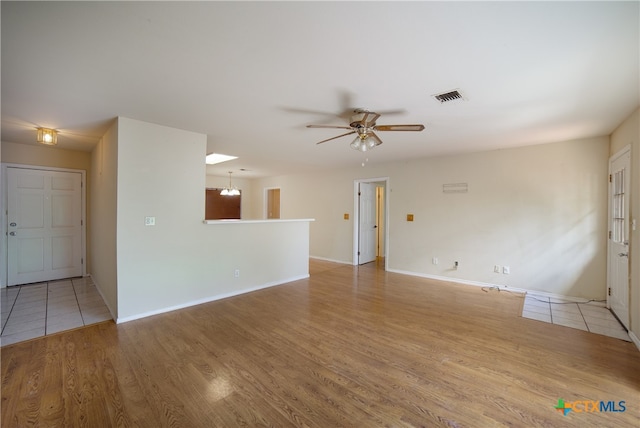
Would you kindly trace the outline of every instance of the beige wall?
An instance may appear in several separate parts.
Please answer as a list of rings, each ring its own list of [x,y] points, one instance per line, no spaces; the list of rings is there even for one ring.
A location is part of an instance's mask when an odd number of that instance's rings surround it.
[[[21,144],[8,142],[2,142],[2,162],[39,166],[43,166],[59,168],[78,169],[89,171],[91,166],[91,153],[87,151],[79,151],[59,149],[60,148],[40,145]]]
[[[632,159],[631,163],[632,177],[631,181],[630,212],[630,218],[640,222],[640,109],[637,109],[612,133],[610,155],[614,155],[626,146],[631,144],[631,153]],[[630,283],[630,330],[635,335],[636,339],[640,337],[640,223],[635,230],[630,232],[630,253],[631,269],[630,274],[631,278]]]
[[[91,184],[92,202],[90,234],[93,238],[91,248],[91,274],[113,316],[117,319],[118,313],[117,266],[116,261],[117,203],[118,139],[118,125],[116,121],[99,142],[91,154]]]
[[[84,151],[67,150],[54,147],[39,145],[22,144],[7,142],[1,142],[2,163],[8,163],[55,168],[60,168],[82,170],[86,171],[86,188],[87,232],[86,240],[87,262],[87,272],[91,273],[91,237],[90,228],[91,196],[90,188],[91,186],[91,153]]]
[[[597,138],[455,156],[376,165],[371,161],[365,168],[355,164],[353,168],[322,173],[266,178],[254,182],[254,206],[261,206],[263,187],[281,187],[281,202],[286,218],[316,218],[311,227],[311,256],[347,262],[352,262],[354,207],[353,184],[354,179],[389,177],[389,242],[388,268],[395,271],[439,278],[508,286],[553,294],[595,299],[605,299],[606,279],[607,163],[609,149],[609,137]],[[442,184],[468,182],[468,194],[443,194]],[[493,265],[510,266],[511,275],[493,273]],[[408,213],[414,214],[414,222],[405,221]],[[453,270],[454,261],[460,261],[459,269]],[[343,220],[343,213],[350,213],[350,220]],[[439,265],[432,264],[433,256],[439,259]]]

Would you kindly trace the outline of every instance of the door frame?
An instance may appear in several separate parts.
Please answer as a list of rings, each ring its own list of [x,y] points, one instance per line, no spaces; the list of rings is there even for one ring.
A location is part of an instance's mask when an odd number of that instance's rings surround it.
[[[384,251],[384,270],[387,270],[389,255],[389,221],[390,193],[390,181],[389,177],[380,177],[376,178],[354,179],[354,209],[353,240],[353,257],[352,265],[358,266],[359,231],[360,221],[359,198],[359,183],[384,183],[385,192],[384,205],[384,240],[385,244]]]
[[[264,187],[263,190],[263,217],[264,219],[268,219],[268,194],[270,190],[280,190],[280,197],[281,195],[281,187],[277,186],[273,186],[271,187]],[[279,201],[279,208],[280,218],[284,218],[282,216],[282,209],[281,198]]]
[[[7,234],[8,230],[7,226],[8,216],[8,196],[7,173],[8,168],[27,169],[45,171],[76,173],[81,174],[81,256],[83,261],[82,266],[82,276],[87,276],[86,237],[86,228],[87,224],[86,217],[86,193],[87,191],[86,170],[29,165],[10,163],[1,163],[1,177],[0,181],[2,184],[0,191],[1,195],[0,204],[0,269],[3,273],[0,277],[0,288],[7,288],[8,280],[8,238]]]
[[[631,213],[630,199],[626,209],[628,210],[626,218],[625,231],[627,239],[627,269],[628,275],[626,285],[626,290],[629,294],[631,290],[630,284],[631,255],[631,243],[630,228],[631,222],[629,217]],[[609,293],[611,287],[612,271],[611,260],[612,256],[611,239],[607,235],[607,270],[605,294],[606,298],[606,307],[611,310],[611,299]],[[608,161],[608,178],[612,173],[612,166],[615,161],[621,157],[627,155],[631,158],[631,145],[628,144],[610,157]],[[607,215],[607,229],[610,233],[612,230],[611,217],[612,219],[612,200],[613,196],[611,182],[608,183],[607,204],[608,208]],[[632,164],[630,160],[627,174],[629,181],[629,188],[625,190],[631,195],[633,183],[631,172]],[[620,320],[615,312],[614,315],[628,329],[630,319]],[[627,314],[629,313],[631,300],[627,296]]]

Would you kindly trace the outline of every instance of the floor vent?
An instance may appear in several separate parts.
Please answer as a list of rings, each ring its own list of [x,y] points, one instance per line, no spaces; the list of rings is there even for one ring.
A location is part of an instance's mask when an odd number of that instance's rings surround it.
[[[461,93],[460,94],[459,90],[454,90],[449,92],[433,95],[434,98],[441,103],[452,102],[450,101],[460,100],[464,100],[464,98]]]

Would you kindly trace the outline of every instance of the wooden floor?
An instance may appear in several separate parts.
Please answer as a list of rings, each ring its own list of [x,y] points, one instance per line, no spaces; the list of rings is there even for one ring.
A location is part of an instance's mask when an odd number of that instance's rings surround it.
[[[640,419],[640,353],[633,343],[520,317],[523,295],[433,281],[380,271],[374,263],[360,268],[312,260],[309,279],[119,325],[108,322],[2,348],[2,427],[55,426],[109,427],[114,426],[164,427],[307,426],[311,427],[446,426],[453,427],[534,426],[619,427],[637,426]],[[566,416],[555,408],[560,398],[567,402],[581,400],[615,402],[625,401],[625,412],[570,412]]]

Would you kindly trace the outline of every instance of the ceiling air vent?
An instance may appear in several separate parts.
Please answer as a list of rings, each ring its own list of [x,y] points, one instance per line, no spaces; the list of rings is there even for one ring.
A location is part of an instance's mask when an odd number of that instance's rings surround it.
[[[461,93],[457,90],[449,91],[449,92],[433,95],[434,98],[441,103],[451,102],[452,101],[459,100],[463,100],[464,98]]]

